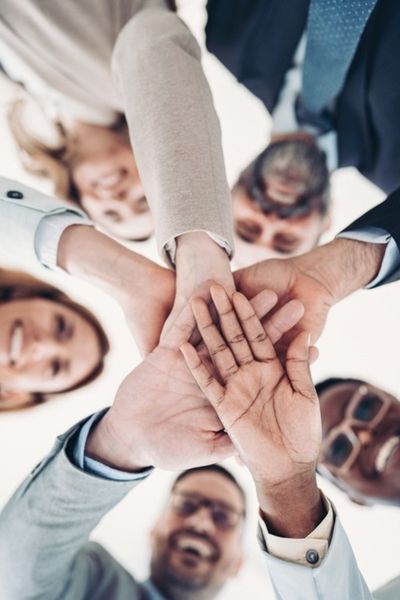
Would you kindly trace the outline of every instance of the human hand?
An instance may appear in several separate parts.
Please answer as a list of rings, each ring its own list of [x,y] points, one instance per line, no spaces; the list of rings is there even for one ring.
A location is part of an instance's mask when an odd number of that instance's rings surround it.
[[[241,293],[234,293],[231,302],[223,287],[213,286],[210,292],[220,320],[221,334],[213,322],[207,304],[201,299],[193,299],[192,306],[198,328],[219,376],[219,380],[203,363],[197,352],[190,343],[183,344],[181,348],[188,366],[201,389],[210,402],[243,461],[248,467],[256,481],[275,486],[304,472],[314,471],[321,443],[321,425],[318,399],[309,373],[307,334],[301,333],[293,340],[288,349],[285,367],[281,365],[273,346],[251,305]]]
[[[186,343],[180,348],[194,377],[214,408],[243,461],[248,467],[254,479],[262,513],[271,533],[288,537],[305,537],[319,524],[325,514],[315,476],[315,467],[321,444],[321,426],[318,399],[309,373],[308,356],[308,334],[301,333],[293,340],[288,349],[285,367],[281,365],[269,337],[250,304],[242,294],[235,293],[232,298],[233,306],[222,287],[212,287],[211,292],[220,320],[221,334],[213,322],[207,306],[202,299],[195,299],[192,304],[198,327],[220,379],[205,363],[190,343]],[[281,337],[274,332],[275,340]],[[282,311],[283,307],[270,320]]]
[[[291,340],[301,331],[308,331],[311,336],[311,343],[315,343],[323,332],[331,306],[345,297],[365,285],[374,278],[380,266],[385,246],[377,244],[369,244],[348,239],[338,238],[303,255],[291,258],[267,260],[234,272],[236,288],[248,297],[252,297],[262,289],[267,288],[276,292],[279,299],[277,307],[294,298],[299,299],[305,308],[304,316],[294,328],[286,334],[279,345],[279,352],[285,354]]]
[[[145,355],[152,351],[158,343],[163,325],[173,305],[175,296],[175,275],[173,271],[163,268],[152,261],[128,249],[109,237],[89,226],[74,225],[66,229],[60,239],[58,250],[58,265],[69,273],[93,284],[110,295],[120,304],[141,354]]]
[[[188,322],[189,311],[184,310],[178,317],[161,344],[135,369],[123,381],[118,391],[113,405],[89,436],[86,450],[88,455],[122,470],[135,471],[147,466],[155,466],[170,471],[208,464],[225,459],[234,453],[234,449],[215,412],[193,379],[177,346],[184,330],[188,338],[193,330]]]
[[[163,328],[162,336],[166,333],[178,314],[194,295],[203,297],[206,301],[210,301],[210,286],[214,283],[218,283],[224,286],[226,290],[232,293],[235,288],[228,255],[206,232],[197,231],[181,235],[177,238],[176,265],[176,294],[172,311]],[[190,310],[192,325],[194,329],[194,319]]]

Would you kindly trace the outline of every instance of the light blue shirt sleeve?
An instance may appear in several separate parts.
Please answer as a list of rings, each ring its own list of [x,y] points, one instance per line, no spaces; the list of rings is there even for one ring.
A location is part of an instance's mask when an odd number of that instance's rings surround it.
[[[371,288],[377,285],[399,267],[400,263],[400,251],[393,237],[385,230],[381,228],[371,226],[353,230],[342,232],[336,237],[346,238],[369,243],[386,244],[387,246],[382,261],[380,269],[376,277],[365,287],[367,288]]]
[[[81,428],[79,435],[72,450],[73,459],[75,464],[82,470],[93,475],[106,479],[120,481],[133,481],[146,478],[153,470],[153,467],[137,472],[127,472],[116,469],[104,464],[85,455],[86,442],[91,429],[100,419],[108,409],[105,409],[93,415],[87,420]]]

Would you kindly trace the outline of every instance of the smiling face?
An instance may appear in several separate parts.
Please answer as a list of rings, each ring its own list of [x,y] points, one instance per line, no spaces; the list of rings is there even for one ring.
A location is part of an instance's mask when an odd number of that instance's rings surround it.
[[[55,301],[42,298],[29,298],[0,303],[0,381],[3,388],[19,392],[39,392],[46,393],[59,392],[73,387],[88,377],[101,362],[102,356],[98,336],[92,325],[77,312],[71,308]]]
[[[87,125],[81,127],[77,141],[77,155],[72,172],[74,183],[78,190],[82,207],[95,222],[100,225],[117,238],[132,240],[145,240],[153,233],[153,222],[140,179],[136,164],[127,135],[124,131],[116,131],[108,127],[92,126]]]
[[[344,380],[321,388],[319,394],[321,409],[324,441],[320,461],[321,473],[328,472],[328,476],[354,500],[364,504],[385,503],[400,506],[400,402],[382,390],[364,382]]]
[[[152,547],[151,578],[158,588],[170,598],[179,597],[202,599],[213,598],[228,579],[237,574],[242,562],[242,540],[244,500],[237,486],[226,477],[218,473],[205,470],[187,475],[176,483],[166,508],[153,530],[151,537]]]

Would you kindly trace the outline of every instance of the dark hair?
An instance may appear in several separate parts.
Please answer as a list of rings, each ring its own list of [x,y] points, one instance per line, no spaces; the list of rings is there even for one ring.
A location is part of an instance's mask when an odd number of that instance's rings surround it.
[[[26,402],[21,402],[20,408],[24,408],[42,403],[46,401],[55,394],[75,390],[89,383],[98,377],[104,368],[104,358],[109,350],[109,343],[106,335],[101,325],[94,315],[86,308],[70,299],[67,295],[57,288],[49,284],[20,271],[16,271],[0,269],[0,303],[16,300],[35,298],[42,298],[59,303],[69,308],[80,315],[92,328],[97,336],[101,357],[98,363],[92,371],[87,377],[69,388],[49,395],[38,392],[26,393]],[[13,410],[13,407],[7,408],[6,404],[2,405],[1,399],[7,399],[8,391],[0,389],[0,410]],[[11,391],[10,396],[19,396],[24,397],[23,393]]]
[[[307,134],[301,133],[280,136],[272,140],[270,144],[260,153],[240,175],[236,186],[244,188],[249,196],[254,199],[263,211],[267,213],[272,212],[276,213],[282,218],[288,218],[298,216],[305,216],[316,210],[322,215],[326,214],[329,208],[330,198],[329,172],[326,163],[325,153],[318,148],[313,137]],[[266,182],[278,159],[287,161],[288,165],[293,164],[300,165],[306,170],[309,181],[308,190],[293,204],[283,204],[268,197]]]
[[[246,497],[245,493],[243,489],[237,480],[234,476],[229,470],[222,466],[218,464],[214,463],[209,465],[187,469],[185,470],[177,476],[172,486],[171,490],[174,490],[178,482],[191,475],[200,472],[211,472],[216,473],[226,478],[236,486],[239,491],[241,495],[243,500],[244,506],[246,509]]]
[[[343,383],[354,383],[359,384],[364,383],[360,380],[351,378],[344,378],[333,377],[323,380],[315,385],[315,387],[318,397],[325,391],[332,386]]]

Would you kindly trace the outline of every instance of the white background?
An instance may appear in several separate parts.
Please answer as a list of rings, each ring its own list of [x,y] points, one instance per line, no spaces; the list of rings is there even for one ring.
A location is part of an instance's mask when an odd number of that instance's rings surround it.
[[[99,380],[84,388],[29,411],[0,415],[0,506],[5,502],[20,481],[49,449],[55,436],[83,417],[111,403],[119,382],[140,360],[136,347],[125,325],[122,313],[113,300],[90,286],[60,274],[50,274],[38,267],[36,273],[62,288],[94,311],[102,321],[111,341],[112,350],[107,360],[105,372]],[[312,369],[316,381],[329,376],[354,377],[367,380],[397,395],[400,385],[398,341],[400,337],[400,326],[398,313],[400,297],[398,283],[377,289],[358,292],[334,308],[319,344],[320,358]],[[222,128],[224,149],[229,179],[232,183],[239,171],[267,142],[270,123],[263,106],[232,78],[215,58],[205,55],[204,66],[211,85]],[[374,587],[399,574],[400,538],[400,509],[382,507],[366,508],[354,505],[340,492],[328,483],[321,481],[321,487],[334,502],[354,549],[361,569],[370,586]],[[140,578],[146,576],[149,557],[148,532],[162,506],[171,478],[171,474],[158,472],[133,492],[105,518],[94,534],[120,560]],[[232,467],[248,491],[253,508],[246,543],[248,559],[239,577],[221,592],[220,599],[273,598],[272,589],[255,540],[255,506],[252,484],[244,469],[233,463]],[[350,168],[333,175],[333,225],[324,240],[332,238],[342,227],[383,199],[384,195]],[[49,185],[30,176],[21,169],[4,115],[10,94],[8,86],[0,82],[0,174],[49,191]],[[204,15],[200,1],[182,1],[182,14],[201,40]],[[131,244],[133,248],[157,261],[154,239],[143,244]],[[23,267],[16,256],[12,266]],[[2,261],[1,266],[11,265],[10,261]]]

